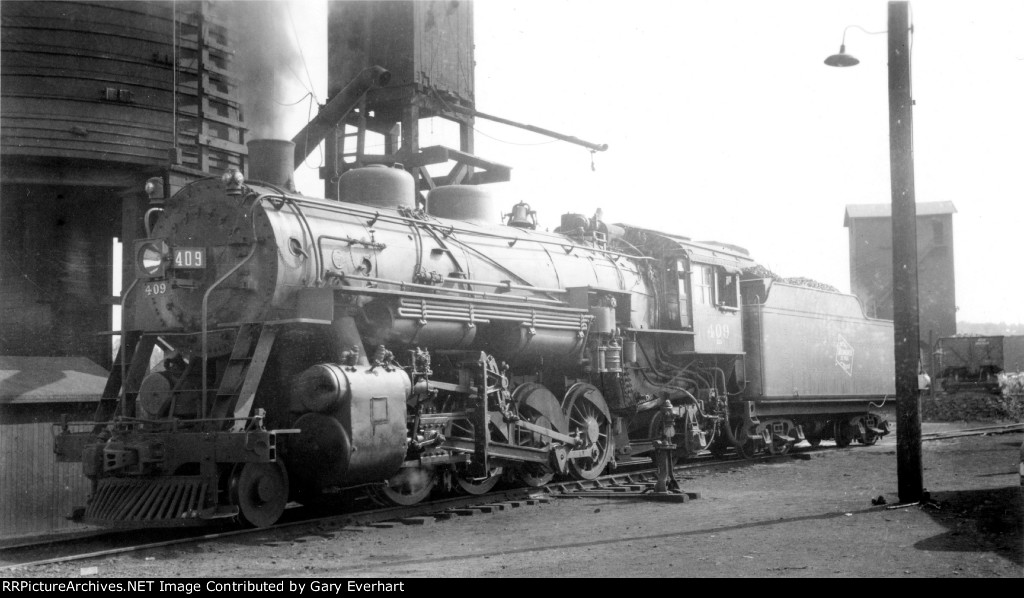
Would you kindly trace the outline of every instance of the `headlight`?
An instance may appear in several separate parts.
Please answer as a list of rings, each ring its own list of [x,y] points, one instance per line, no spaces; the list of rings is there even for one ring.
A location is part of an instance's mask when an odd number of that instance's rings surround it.
[[[145,182],[144,190],[151,203],[162,200],[164,195],[162,178],[158,177],[152,177]]]
[[[153,278],[163,276],[169,261],[170,254],[168,246],[164,241],[156,240],[142,240],[135,243],[135,263],[137,276],[145,278]]]
[[[221,177],[222,182],[225,184],[226,194],[230,196],[237,196],[242,194],[242,187],[245,181],[244,175],[237,169],[233,167],[230,167],[224,172]]]

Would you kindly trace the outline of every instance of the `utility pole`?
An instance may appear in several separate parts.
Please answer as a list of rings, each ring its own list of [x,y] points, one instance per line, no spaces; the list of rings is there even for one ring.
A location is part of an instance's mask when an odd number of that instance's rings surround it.
[[[918,383],[920,351],[916,216],[914,177],[910,39],[909,2],[892,0],[888,5],[888,58],[893,264],[896,414],[897,424],[897,467],[899,499],[901,503],[919,502],[923,497],[920,405]]]

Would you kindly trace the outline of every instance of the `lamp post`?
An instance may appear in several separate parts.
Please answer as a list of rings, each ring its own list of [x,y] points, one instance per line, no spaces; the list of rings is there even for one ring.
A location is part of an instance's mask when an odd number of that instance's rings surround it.
[[[918,382],[920,351],[916,216],[913,157],[913,132],[911,83],[909,1],[890,1],[888,5],[888,67],[893,266],[894,343],[897,433],[897,467],[899,499],[901,503],[914,503],[924,499],[921,451],[921,427]],[[853,66],[859,62],[845,52],[845,32],[839,55],[832,55],[824,62],[830,66]]]

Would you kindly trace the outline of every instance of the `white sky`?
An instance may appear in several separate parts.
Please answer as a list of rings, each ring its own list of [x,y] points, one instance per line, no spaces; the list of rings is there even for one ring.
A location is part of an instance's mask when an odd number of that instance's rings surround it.
[[[845,70],[824,66],[824,57],[837,51],[846,25],[882,32],[887,26],[887,3],[880,0],[721,1],[479,0],[475,3],[476,97],[478,110],[610,146],[593,160],[586,149],[488,121],[477,120],[476,155],[513,167],[513,182],[500,186],[506,209],[522,198],[538,211],[542,226],[553,228],[564,211],[592,214],[600,206],[607,221],[630,223],[746,247],[755,259],[782,276],[806,276],[849,291],[848,232],[842,225],[845,204],[890,202],[886,37],[849,29],[846,48],[862,62]],[[917,201],[953,201],[958,321],[1024,323],[1024,280],[1020,246],[1024,231],[1024,3],[1019,0],[920,0],[912,3],[915,156]],[[326,97],[326,6],[323,0],[292,0],[292,12],[319,101]],[[300,190],[318,196],[323,188],[314,169],[302,168],[296,177]],[[305,124],[308,105],[295,107],[293,131]],[[292,102],[304,93],[296,81],[295,97],[279,99]],[[457,147],[457,138],[438,142]],[[435,135],[448,131],[438,123]]]

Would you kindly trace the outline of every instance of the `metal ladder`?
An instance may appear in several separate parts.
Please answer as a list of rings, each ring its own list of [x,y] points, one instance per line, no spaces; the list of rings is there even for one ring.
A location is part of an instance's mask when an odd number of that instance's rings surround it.
[[[232,425],[232,430],[239,431],[244,430],[255,396],[256,392],[276,337],[276,328],[259,323],[246,323],[239,327],[230,357],[222,375],[209,417],[215,419],[231,418],[235,420]]]
[[[367,129],[366,112],[367,104],[365,94],[358,105],[358,122],[353,133],[347,132],[349,125],[342,121],[343,132],[340,136],[338,146],[341,157],[340,174],[350,169],[362,166],[365,154],[366,133]],[[355,137],[355,150],[350,149],[352,144],[347,141]],[[346,162],[347,158],[353,158],[352,163]]]
[[[156,336],[145,336],[139,331],[122,332],[122,341],[114,360],[101,398],[98,402],[93,420],[97,423],[93,432],[97,434],[105,427],[107,421],[121,409],[120,415],[134,416],[135,399],[142,379],[148,371],[149,360],[156,342]],[[126,399],[122,407],[120,401],[122,385],[123,385]]]

